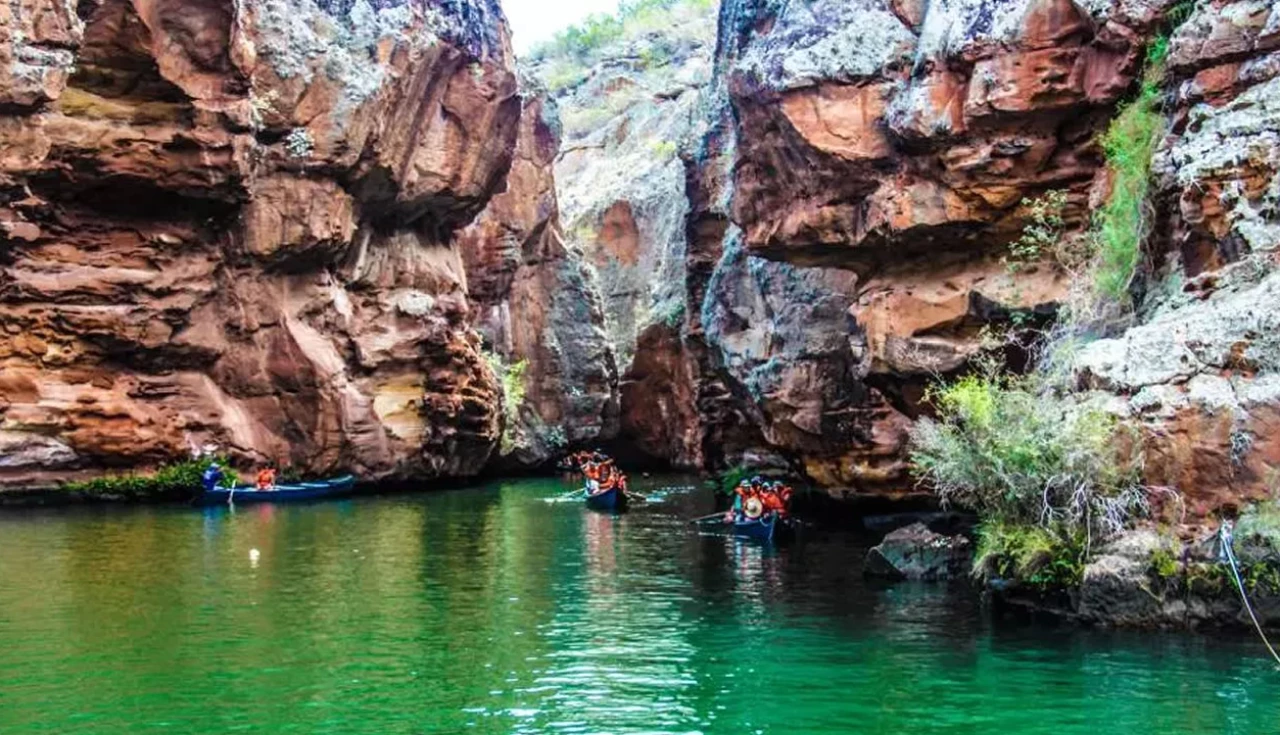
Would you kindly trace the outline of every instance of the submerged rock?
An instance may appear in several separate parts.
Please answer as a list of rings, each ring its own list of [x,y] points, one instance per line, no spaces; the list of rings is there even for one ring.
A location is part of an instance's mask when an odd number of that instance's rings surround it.
[[[887,534],[881,543],[868,552],[865,569],[865,574],[896,579],[923,580],[937,580],[963,576],[967,573],[972,559],[972,546],[965,536],[946,536],[933,532],[923,523],[918,522]]]

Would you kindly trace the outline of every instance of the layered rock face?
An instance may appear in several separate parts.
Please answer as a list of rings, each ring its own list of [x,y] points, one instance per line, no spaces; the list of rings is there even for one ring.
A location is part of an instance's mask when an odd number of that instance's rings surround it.
[[[694,396],[697,367],[680,332],[692,313],[695,323],[699,305],[687,299],[687,221],[690,212],[684,158],[703,132],[715,37],[714,8],[700,2],[676,2],[662,19],[645,24],[628,21],[622,36],[597,49],[571,49],[563,56],[542,53],[530,61],[531,71],[546,82],[563,113],[564,139],[555,167],[566,245],[587,265],[589,287],[599,292],[610,347],[616,355],[619,375],[621,442],[645,454],[681,467],[702,467],[701,416]]]
[[[343,467],[373,478],[473,474],[485,464],[501,433],[499,385],[481,357],[479,337],[469,328],[466,270],[454,235],[500,190],[512,162],[521,114],[505,23],[493,0],[287,0],[170,2],[146,0],[36,1],[0,8],[0,458],[0,482],[63,478],[87,468],[144,466],[187,455],[192,448],[212,443],[246,459],[283,461],[310,473]]]
[[[1007,322],[1014,312],[1048,317],[1068,288],[1068,277],[1047,262],[1021,267],[1015,278],[1001,259],[1027,220],[1027,199],[1054,190],[1067,192],[1067,229],[1080,228],[1102,159],[1095,138],[1139,71],[1145,36],[1161,8],[1139,3],[1083,7],[1055,0],[1012,3],[779,3],[732,0],[721,5],[712,79],[659,95],[652,71],[637,75],[626,54],[598,66],[562,100],[578,117],[640,87],[653,99],[569,139],[557,168],[571,234],[587,253],[607,254],[598,264],[623,376],[623,433],[648,451],[675,464],[712,467],[746,461],[796,468],[837,493],[902,494],[913,490],[904,459],[907,432],[926,381],[963,368],[977,350],[983,326]],[[666,147],[680,152],[684,171],[679,188],[651,154]],[[698,119],[680,125],[682,100],[696,101]],[[648,289],[629,288],[617,274],[646,276]],[[637,319],[632,293],[651,310]],[[681,60],[681,70],[701,61],[696,53]],[[680,216],[683,229],[657,226]]]
[[[1083,384],[1118,395],[1122,411],[1143,424],[1148,445],[1147,481],[1177,489],[1183,495],[1189,520],[1233,514],[1249,502],[1275,495],[1280,452],[1275,429],[1280,418],[1280,346],[1280,274],[1276,274],[1280,232],[1280,6],[1264,1],[1201,3],[1170,39],[1170,128],[1154,160],[1158,224],[1151,250],[1163,265],[1154,273],[1138,324],[1118,336],[1089,344],[1075,362]]]
[[[1074,3],[1067,0],[934,3],[779,3],[732,0],[721,5],[715,78],[698,90],[707,116],[698,145],[681,138],[688,206],[682,238],[606,237],[644,254],[679,244],[685,253],[683,318],[641,330],[634,363],[623,362],[623,431],[651,452],[681,464],[712,467],[743,461],[791,466],[838,494],[898,495],[913,489],[904,459],[907,432],[927,382],[966,368],[986,327],[1052,317],[1072,278],[1049,256],[1011,268],[1005,256],[1030,219],[1031,199],[1061,191],[1065,234],[1080,232],[1109,188],[1098,139],[1135,82],[1170,2]],[[1150,481],[1199,488],[1189,496],[1198,515],[1234,498],[1258,496],[1272,459],[1263,425],[1270,420],[1270,368],[1268,291],[1275,212],[1274,144],[1275,10],[1268,2],[1200,3],[1170,41],[1171,134],[1156,158],[1158,211],[1149,250],[1166,279],[1144,298],[1132,332],[1091,346],[1080,361],[1081,381],[1135,397],[1126,411],[1146,416],[1151,440]],[[598,232],[629,232],[615,208]],[[572,187],[579,170],[568,166],[561,182]]]
[[[1146,27],[1157,17],[1155,3],[1097,3],[1085,7],[1068,0],[966,1],[936,4],[867,1],[776,5],[768,2],[726,2],[722,28],[727,81],[741,130],[733,212],[752,252],[791,261],[836,264],[869,274],[923,258],[931,263],[982,255],[1021,229],[1025,216],[1019,202],[1052,189],[1066,189],[1082,205],[1100,157],[1092,138],[1138,71]]]
[[[797,460],[818,484],[855,493],[898,494],[911,488],[904,460],[906,434],[926,381],[962,368],[978,350],[984,325],[1007,323],[1013,313],[1049,316],[1068,288],[1067,275],[1045,260],[1012,272],[1002,260],[1028,218],[1028,200],[1052,191],[1066,192],[1065,229],[1080,229],[1102,160],[1095,138],[1138,72],[1146,33],[1160,9],[1136,3],[1082,7],[1066,1],[917,4],[873,1],[853,3],[725,2],[720,17],[719,72],[732,112],[736,142],[726,215],[755,274],[775,268],[755,259],[783,262],[820,288],[794,291],[790,298],[832,313],[824,318],[772,309],[749,318],[733,333],[768,332],[773,343],[760,342],[758,362],[789,376],[772,384],[747,376],[769,442]],[[790,352],[777,337],[794,330],[829,342],[823,350]],[[712,299],[736,300],[713,278]],[[781,421],[793,427],[786,441],[771,427]],[[837,318],[833,306],[844,302],[847,318]]]
[[[515,415],[506,417],[505,438],[500,452],[506,465],[535,466],[557,458],[569,445],[582,445],[615,438],[619,425],[618,376],[611,343],[606,335],[604,306],[581,252],[567,248],[562,237],[553,167],[560,145],[559,121],[543,100],[533,97],[525,103],[515,156],[504,193],[497,195],[473,225],[460,234],[458,244],[466,262],[474,324],[508,372],[514,370],[525,396]]]

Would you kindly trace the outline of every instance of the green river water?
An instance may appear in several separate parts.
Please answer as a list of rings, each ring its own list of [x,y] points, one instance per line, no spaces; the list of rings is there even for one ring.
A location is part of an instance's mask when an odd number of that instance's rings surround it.
[[[370,498],[299,506],[223,508],[90,508],[0,513],[0,734],[41,733],[723,733],[727,735],[851,733],[1244,734],[1280,732],[1280,675],[1248,636],[1116,633],[991,619],[964,586],[872,585],[860,576],[866,540],[848,533],[814,532],[782,550],[696,531],[684,520],[712,509],[705,489],[659,493],[662,501],[615,518],[551,499],[570,487],[560,479],[507,481],[476,489]],[[650,481],[650,490],[677,480]]]

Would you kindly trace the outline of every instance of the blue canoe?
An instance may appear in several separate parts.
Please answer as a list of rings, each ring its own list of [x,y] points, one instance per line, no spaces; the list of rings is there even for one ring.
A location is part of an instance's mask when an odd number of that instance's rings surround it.
[[[291,484],[279,484],[270,490],[259,490],[252,486],[238,486],[234,488],[220,488],[212,491],[206,490],[202,493],[200,503],[208,505],[236,503],[270,502],[274,503],[313,500],[340,496],[350,492],[355,483],[355,476],[347,475],[322,481]]]
[[[752,520],[746,519],[734,521],[733,525],[735,535],[769,542],[785,540],[790,537],[794,530],[791,521],[779,518],[776,514],[771,513],[759,519]]]
[[[620,511],[625,509],[627,502],[626,494],[617,488],[593,493],[584,487],[583,494],[587,507],[597,510],[608,511]]]

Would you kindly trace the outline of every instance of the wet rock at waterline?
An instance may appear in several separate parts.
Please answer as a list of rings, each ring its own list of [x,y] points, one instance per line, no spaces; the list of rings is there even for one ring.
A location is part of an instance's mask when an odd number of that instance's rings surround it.
[[[998,601],[1058,614],[1092,624],[1145,629],[1165,628],[1176,629],[1230,627],[1243,627],[1251,625],[1229,567],[1221,559],[1216,538],[1210,537],[1185,545],[1147,528],[1127,532],[1105,544],[1085,567],[1080,587],[1069,594],[1050,594],[1030,588],[1001,584],[992,589]],[[1263,560],[1252,557],[1239,560],[1245,567],[1241,574],[1251,603],[1262,624],[1271,628],[1280,623],[1280,587],[1273,584],[1274,573],[1260,567],[1254,575],[1248,572],[1249,565]]]
[[[967,575],[972,559],[972,546],[965,536],[946,536],[933,532],[923,523],[918,522],[887,534],[880,544],[874,547],[868,553],[864,570],[867,575],[892,579],[921,580],[939,580]]]

